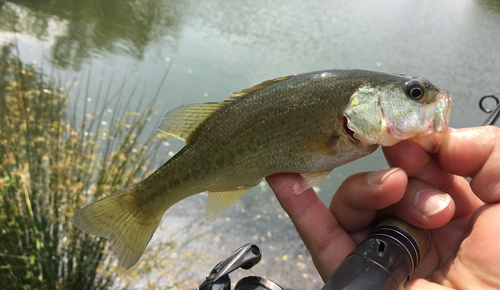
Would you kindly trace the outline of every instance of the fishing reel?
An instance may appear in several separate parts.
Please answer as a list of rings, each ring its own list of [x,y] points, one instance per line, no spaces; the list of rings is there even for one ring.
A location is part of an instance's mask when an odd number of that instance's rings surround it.
[[[414,227],[394,217],[389,217],[380,222],[366,239],[362,242],[346,257],[321,290],[403,290],[407,287],[411,275],[428,250],[430,243],[430,231]],[[238,249],[226,259],[216,265],[197,290],[230,290],[231,285],[229,274],[239,268],[250,269],[260,261],[262,254],[258,247],[252,244],[246,244]],[[234,290],[284,290],[279,285],[266,278],[254,276],[242,278],[236,285]]]
[[[229,276],[230,273],[240,268],[248,270],[258,263],[261,259],[262,254],[259,248],[253,244],[246,244],[234,252],[226,259],[217,264],[196,290],[231,290],[231,282]],[[266,278],[254,276],[249,276],[240,280],[236,285],[234,289],[237,290],[248,290],[252,289],[259,290],[284,290],[279,285]]]

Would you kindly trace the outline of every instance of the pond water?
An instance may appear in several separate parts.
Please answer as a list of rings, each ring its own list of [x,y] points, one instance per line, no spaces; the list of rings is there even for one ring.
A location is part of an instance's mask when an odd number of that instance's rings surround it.
[[[422,76],[453,94],[454,98],[451,127],[480,126],[487,116],[479,110],[478,101],[482,95],[500,92],[500,2],[487,0],[420,1],[416,0],[351,1],[259,0],[228,1],[224,0],[113,0],[78,1],[74,0],[24,1],[0,1],[0,44],[17,41],[21,58],[28,63],[35,60],[52,68],[63,81],[77,79],[83,84],[88,81],[88,93],[74,96],[77,108],[82,108],[86,102],[92,104],[92,99],[103,82],[112,91],[121,88],[129,93],[137,82],[142,91],[132,98],[131,107],[153,99],[166,71],[170,67],[167,77],[161,88],[157,103],[162,112],[150,120],[150,128],[157,127],[164,112],[187,103],[221,101],[232,92],[239,91],[266,80],[280,76],[323,69],[358,68]],[[264,250],[264,263],[253,268],[255,274],[266,276],[286,287],[294,289],[320,289],[322,282],[293,226],[266,184],[262,184],[247,194],[214,223],[203,221],[205,194],[194,196],[178,204],[166,213],[162,227],[153,238],[152,243],[158,243],[174,229],[194,224],[193,234],[210,231],[209,239],[195,243],[192,249],[209,253],[192,279],[199,282],[218,261],[246,242],[254,242]],[[387,166],[379,149],[371,156],[334,170],[317,188],[319,197],[328,204],[334,192],[346,177],[356,172],[380,169]],[[182,142],[171,141],[165,152],[175,152],[181,148]],[[159,165],[170,157],[166,154],[153,161]],[[138,277],[138,286],[151,277]]]

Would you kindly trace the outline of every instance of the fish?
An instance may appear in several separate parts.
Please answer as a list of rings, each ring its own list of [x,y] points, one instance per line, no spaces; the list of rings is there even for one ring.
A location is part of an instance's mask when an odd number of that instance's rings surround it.
[[[164,213],[174,204],[190,196],[207,191],[206,220],[213,221],[222,214],[247,191],[259,184],[264,177],[281,172],[299,173],[304,178],[293,189],[293,194],[299,194],[317,184],[333,169],[374,152],[379,145],[389,146],[405,139],[412,139],[433,151],[447,132],[452,103],[452,95],[445,90],[436,87],[424,78],[374,71],[354,70],[326,70],[280,77],[233,94],[222,102],[215,102],[185,105],[167,112],[159,128],[163,132],[184,141],[185,146],[152,174],[138,183],[117,191],[78,210],[72,218],[72,223],[83,232],[108,239],[113,253],[122,267],[129,269],[140,259],[160,222]]]

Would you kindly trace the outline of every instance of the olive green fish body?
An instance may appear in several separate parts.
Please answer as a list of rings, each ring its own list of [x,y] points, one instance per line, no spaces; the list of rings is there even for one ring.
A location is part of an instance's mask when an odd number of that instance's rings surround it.
[[[349,83],[339,90],[341,83],[334,77],[325,74],[319,78],[316,73],[291,78],[252,93],[240,100],[232,101],[198,126],[191,141],[179,152],[143,183],[163,183],[158,192],[143,193],[144,199],[154,200],[164,192],[182,192],[180,199],[205,191],[221,191],[241,187],[252,187],[258,184],[264,176],[280,172],[310,173],[328,170],[371,153],[377,146],[364,146],[345,131],[343,109],[349,101],[349,97],[358,87],[357,83]]]
[[[134,265],[143,253],[165,211],[172,205],[185,198],[198,193],[208,191],[206,219],[214,220],[248,190],[255,186],[266,176],[281,172],[303,173],[304,181],[293,190],[297,195],[316,184],[334,168],[370,154],[380,145],[391,145],[399,140],[432,135],[446,131],[452,97],[446,92],[436,88],[423,79],[363,70],[330,70],[278,78],[234,94],[223,102],[187,105],[168,112],[159,130],[185,141],[186,146],[146,179],[83,208],[75,214],[72,220],[82,231],[110,239],[112,250],[123,267],[128,268]]]

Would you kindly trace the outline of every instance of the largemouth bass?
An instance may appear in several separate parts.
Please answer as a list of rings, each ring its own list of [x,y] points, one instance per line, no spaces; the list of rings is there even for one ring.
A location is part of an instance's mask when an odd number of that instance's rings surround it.
[[[79,210],[72,218],[73,223],[84,232],[108,239],[120,265],[127,269],[133,266],[144,252],[164,213],[174,204],[194,194],[209,191],[205,213],[208,220],[214,220],[246,192],[258,184],[266,176],[281,172],[293,172],[302,174],[303,182],[294,188],[294,193],[299,194],[322,180],[332,169],[372,153],[380,145],[387,146],[412,137],[430,150],[439,144],[439,136],[447,133],[452,101],[451,94],[434,86],[423,78],[361,70],[328,70],[295,75],[274,79],[237,93],[222,102],[185,105],[167,113],[159,129],[186,142],[185,147],[143,181],[118,191]]]

